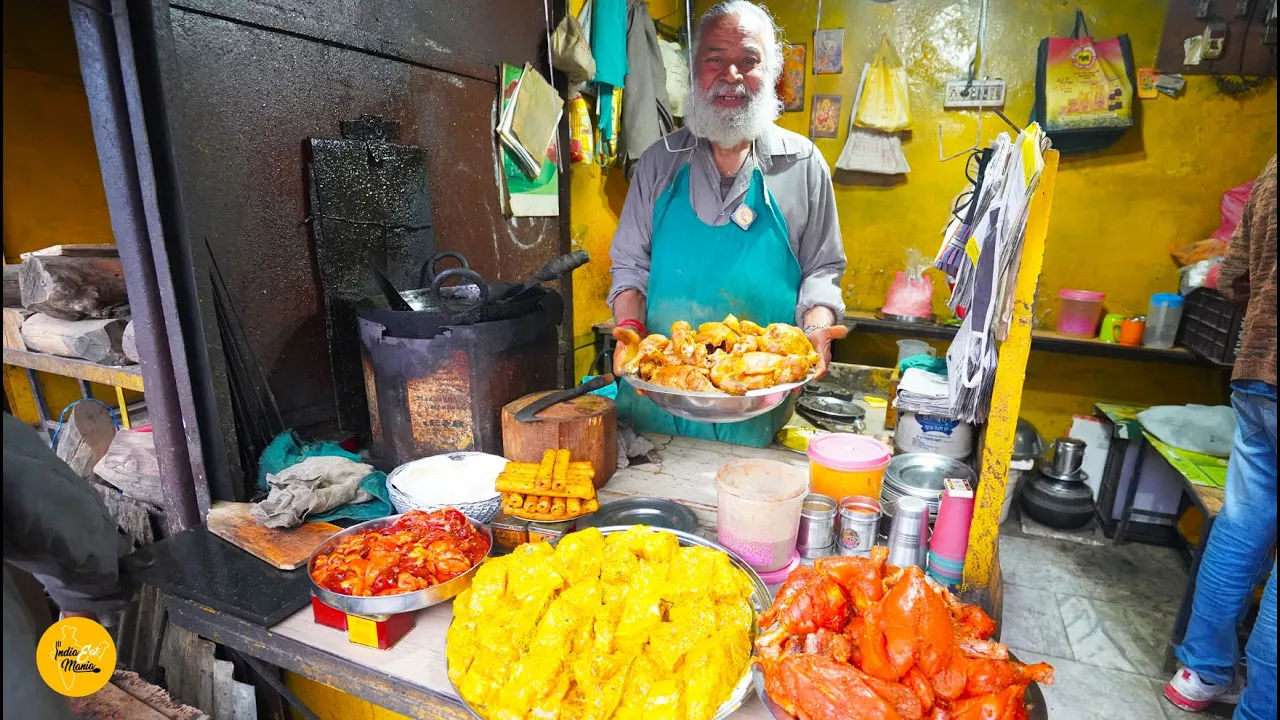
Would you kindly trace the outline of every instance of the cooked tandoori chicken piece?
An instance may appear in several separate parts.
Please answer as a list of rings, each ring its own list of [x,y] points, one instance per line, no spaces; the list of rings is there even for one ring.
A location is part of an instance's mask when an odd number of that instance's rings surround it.
[[[676,366],[661,366],[654,372],[649,381],[654,384],[681,390],[705,392],[715,392],[717,388],[708,377],[707,371],[690,365],[680,365]]]
[[[804,380],[818,363],[819,356],[803,333],[793,326],[776,322],[763,329],[758,324],[729,315],[723,321],[703,323],[695,331],[689,322],[679,321],[672,324],[670,337],[654,333],[641,340],[633,332],[625,342],[624,372],[656,385],[683,390],[721,391],[736,395]],[[683,367],[699,370],[705,383],[696,378]]]
[[[897,720],[1026,720],[1024,694],[1030,682],[1053,684],[1053,668],[1046,664],[1024,665],[1009,659],[1007,647],[990,640],[996,624],[978,607],[961,604],[950,592],[927,579],[918,567],[895,568],[885,565],[886,553],[878,548],[870,558],[838,557],[819,559],[813,569],[797,568],[780,589],[770,610],[761,615],[757,663],[763,668],[768,696],[802,720],[822,718],[883,718]]]

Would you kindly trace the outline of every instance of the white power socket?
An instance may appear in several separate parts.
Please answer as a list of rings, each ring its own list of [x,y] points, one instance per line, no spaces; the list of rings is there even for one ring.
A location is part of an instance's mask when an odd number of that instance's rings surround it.
[[[987,80],[956,80],[947,82],[944,103],[944,109],[983,107],[1003,107],[1005,100],[1006,82],[1002,79],[989,79]]]

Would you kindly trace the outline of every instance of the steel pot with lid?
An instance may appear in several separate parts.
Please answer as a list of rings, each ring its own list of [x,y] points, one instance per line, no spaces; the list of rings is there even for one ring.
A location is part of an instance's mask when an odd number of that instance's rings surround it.
[[[1016,427],[1012,460],[1036,460],[1044,454],[1044,443],[1036,428],[1027,420],[1019,417]]]
[[[1086,474],[1081,470],[1087,443],[1075,438],[1065,437],[1054,441],[1052,458],[1041,462],[1039,469],[1042,474],[1053,479],[1065,481],[1081,481],[1087,478]]]
[[[923,499],[929,509],[931,523],[936,517],[944,489],[944,481],[950,478],[963,479],[976,489],[978,481],[976,473],[965,463],[942,455],[931,453],[908,453],[893,457],[885,473],[882,497],[885,516],[892,516],[898,499],[909,496]]]

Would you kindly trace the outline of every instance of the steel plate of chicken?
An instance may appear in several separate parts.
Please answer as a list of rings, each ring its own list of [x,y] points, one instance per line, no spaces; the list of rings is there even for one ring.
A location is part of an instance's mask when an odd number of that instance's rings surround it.
[[[489,540],[474,528],[461,512],[452,507],[429,512],[416,510],[406,513],[389,526],[360,532],[344,539],[328,553],[316,557],[311,571],[313,580],[321,587],[339,594],[360,597],[383,596],[414,592],[444,583],[466,572],[486,556],[489,550]]]
[[[819,361],[819,356],[808,339],[798,327],[781,323],[770,324],[766,327],[729,315],[721,322],[702,323],[695,332],[689,322],[679,321],[672,324],[670,337],[659,334],[650,334],[642,340],[633,331],[623,330],[635,336],[624,343],[633,356],[624,358],[624,372],[654,385],[692,392],[720,392],[737,395],[806,379]]]
[[[1030,682],[1053,684],[1053,668],[1047,664],[1023,665],[1010,659],[1007,647],[991,640],[997,626],[979,607],[960,603],[949,591],[929,581],[918,567],[899,569],[886,565],[887,549],[877,546],[870,558],[843,556],[818,559],[813,567],[794,570],[780,589],[771,608],[761,616],[756,661],[764,671],[764,688],[770,699],[800,720],[1025,720],[1028,711],[1023,697]]]
[[[674,533],[641,526],[606,535],[594,527],[564,536],[554,549],[546,543],[524,544],[511,554],[489,560],[478,569],[471,587],[455,598],[446,647],[449,679],[474,713],[488,720],[519,720],[527,718],[651,720],[712,720],[740,684],[745,690],[756,612],[749,600],[756,585],[723,551],[701,546],[682,546]]]

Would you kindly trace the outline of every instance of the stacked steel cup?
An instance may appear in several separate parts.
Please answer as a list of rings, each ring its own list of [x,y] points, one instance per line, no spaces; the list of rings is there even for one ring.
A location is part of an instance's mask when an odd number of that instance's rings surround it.
[[[929,546],[926,573],[939,583],[949,588],[958,585],[962,578],[974,508],[974,493],[964,479],[946,479],[944,483],[944,491]]]
[[[924,499],[908,495],[898,500],[891,527],[888,542],[889,554],[886,563],[901,568],[915,566],[924,569],[926,565],[929,511]]]

